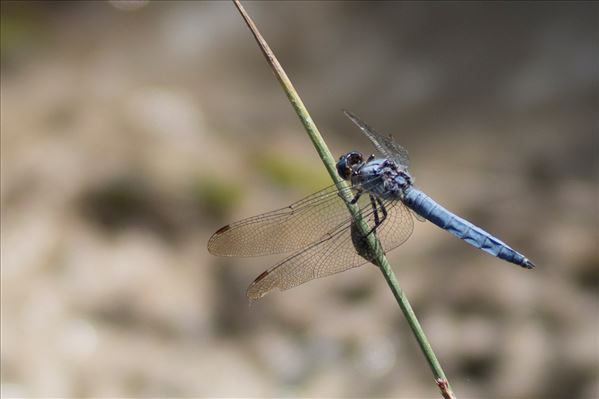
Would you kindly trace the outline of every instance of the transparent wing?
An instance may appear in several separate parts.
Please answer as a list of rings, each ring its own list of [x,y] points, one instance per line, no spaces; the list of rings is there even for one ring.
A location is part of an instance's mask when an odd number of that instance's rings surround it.
[[[223,227],[213,234],[208,243],[208,249],[211,254],[222,256],[256,256],[290,252],[303,248],[323,237],[333,227],[348,219],[349,215],[346,205],[339,195],[339,191],[336,186],[332,185],[305,198],[287,207],[242,220]],[[352,199],[356,190],[352,187],[347,189]]]
[[[426,218],[422,217],[412,210],[410,210],[415,219],[419,221],[420,222],[426,222]]]
[[[208,251],[214,255],[227,256],[255,256],[288,252],[305,247],[322,236],[332,225],[336,225],[348,217],[347,208],[338,194],[338,189],[333,185],[311,195],[289,206],[236,222],[219,229],[210,239],[208,243]]]
[[[358,126],[361,130],[371,141],[379,152],[387,158],[395,161],[406,170],[409,168],[409,158],[408,151],[403,147],[394,141],[392,135],[384,136],[373,129],[355,115],[346,110],[342,110],[345,114],[352,122]]]
[[[285,259],[270,269],[261,274],[248,288],[247,295],[249,299],[256,300],[262,297],[275,288],[284,290],[297,286],[313,279],[319,278],[344,271],[364,264],[374,257],[364,247],[363,242],[364,238],[356,237],[356,230],[351,217],[347,217],[345,220],[326,233],[324,237],[302,250]],[[405,242],[413,232],[413,219],[408,209],[400,201],[388,201],[384,202],[388,213],[387,217],[377,229],[376,233],[385,252],[389,251]],[[361,197],[366,197],[365,204],[361,204],[362,216],[364,221],[372,228],[374,224],[374,212],[366,194]]]

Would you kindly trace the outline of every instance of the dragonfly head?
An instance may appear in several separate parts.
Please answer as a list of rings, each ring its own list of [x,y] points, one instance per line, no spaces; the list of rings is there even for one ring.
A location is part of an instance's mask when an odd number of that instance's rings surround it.
[[[336,165],[338,173],[341,178],[345,180],[349,180],[353,173],[356,173],[364,163],[363,157],[360,153],[352,151],[340,157]]]

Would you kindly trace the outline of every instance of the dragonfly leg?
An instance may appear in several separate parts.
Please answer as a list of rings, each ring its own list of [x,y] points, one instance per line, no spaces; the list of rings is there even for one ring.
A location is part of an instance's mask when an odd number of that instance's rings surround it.
[[[381,223],[387,218],[388,214],[387,210],[384,204],[380,198],[376,197],[376,200],[380,207],[382,214],[383,212],[383,217],[381,221],[379,222]]]
[[[355,195],[353,199],[350,202],[352,205],[357,203],[363,192],[362,190],[358,190]]]
[[[376,229],[376,227],[378,227],[380,223],[379,217],[376,200],[375,199],[373,195],[369,195],[369,197],[373,211],[374,221],[375,221],[375,225],[372,230]]]
[[[375,233],[377,228],[385,221],[388,215],[388,211],[383,203],[379,198],[372,195],[369,195],[373,211],[373,215],[375,223],[374,227],[370,230],[366,236],[370,235],[371,233]],[[379,216],[379,212],[378,206],[379,207],[382,214],[382,220]]]

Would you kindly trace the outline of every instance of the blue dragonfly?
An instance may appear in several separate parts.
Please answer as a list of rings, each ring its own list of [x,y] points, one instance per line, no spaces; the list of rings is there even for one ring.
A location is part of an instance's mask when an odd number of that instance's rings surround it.
[[[220,256],[257,256],[291,252],[289,256],[257,277],[248,288],[246,294],[250,300],[257,300],[275,288],[285,290],[315,279],[341,272],[374,261],[374,255],[366,244],[366,237],[357,226],[357,220],[348,213],[346,198],[353,198],[349,201],[359,208],[359,218],[366,224],[365,235],[374,234],[379,240],[385,253],[407,241],[413,231],[414,219],[429,221],[473,246],[499,258],[527,269],[533,269],[535,264],[494,236],[444,208],[413,185],[413,179],[408,171],[409,159],[407,150],[395,142],[392,137],[379,134],[356,116],[348,111],[343,112],[370,140],[383,157],[378,158],[372,155],[365,160],[361,153],[353,151],[340,157],[337,166],[338,175],[352,184],[348,187],[340,189],[335,185],[330,186],[286,207],[242,220],[223,227],[214,233],[208,243],[208,252]]]

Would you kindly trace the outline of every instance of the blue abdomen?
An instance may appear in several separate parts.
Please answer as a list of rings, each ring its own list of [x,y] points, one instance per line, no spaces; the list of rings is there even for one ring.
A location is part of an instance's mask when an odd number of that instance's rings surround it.
[[[506,261],[531,269],[534,265],[521,254],[514,250],[497,238],[487,232],[464,219],[452,213],[438,204],[424,193],[412,187],[408,187],[404,192],[403,203],[416,213],[461,239],[472,245]]]

